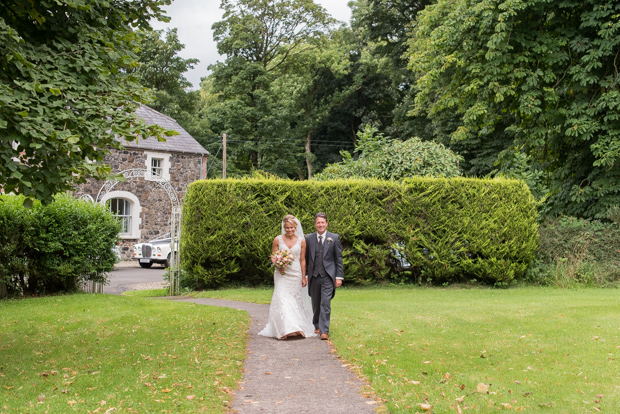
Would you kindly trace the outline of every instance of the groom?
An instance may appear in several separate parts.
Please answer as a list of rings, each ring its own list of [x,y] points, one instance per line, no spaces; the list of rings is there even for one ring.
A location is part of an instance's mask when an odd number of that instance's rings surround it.
[[[335,289],[341,286],[343,279],[343,270],[342,249],[339,239],[339,235],[326,231],[328,224],[326,215],[318,212],[315,216],[315,225],[317,232],[306,235],[306,250],[305,254],[306,264],[306,274],[308,278],[308,291],[311,298],[313,310],[313,322],[315,329],[315,333],[320,334],[320,340],[328,340],[331,308],[331,300],[335,294]]]

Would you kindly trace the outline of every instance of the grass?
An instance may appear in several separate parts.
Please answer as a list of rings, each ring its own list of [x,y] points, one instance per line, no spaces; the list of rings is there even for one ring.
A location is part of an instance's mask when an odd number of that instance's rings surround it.
[[[343,289],[339,290],[332,304],[332,318],[331,339],[339,355],[366,379],[391,413],[409,413],[422,412],[419,404],[431,404],[436,413],[489,413],[500,409],[516,412],[572,413],[617,412],[620,405],[620,303],[617,290],[590,289],[561,290],[550,288],[478,289],[375,288],[369,289]],[[202,294],[212,297],[261,302],[272,295],[269,289],[216,290]]]
[[[230,309],[161,300],[101,295],[75,295],[0,301],[0,413],[103,412],[192,412],[223,413],[240,378],[246,349],[246,334],[250,321],[247,313]]]
[[[273,287],[260,287],[256,288],[247,288],[225,289],[213,291],[204,291],[195,293],[192,297],[199,298],[212,298],[233,300],[265,304],[270,304],[273,293]]]
[[[167,287],[162,289],[139,290],[126,291],[122,293],[123,296],[136,297],[162,297],[169,296],[170,291]]]

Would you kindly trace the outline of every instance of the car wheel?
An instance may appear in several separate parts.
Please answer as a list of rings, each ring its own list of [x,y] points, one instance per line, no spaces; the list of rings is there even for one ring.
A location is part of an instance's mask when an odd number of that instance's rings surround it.
[[[166,260],[163,264],[164,269],[165,268],[168,268],[170,265],[170,261],[171,253],[169,253]]]
[[[140,267],[145,268],[149,268],[151,267],[153,263],[152,262],[146,263],[140,263],[142,262],[139,263]]]

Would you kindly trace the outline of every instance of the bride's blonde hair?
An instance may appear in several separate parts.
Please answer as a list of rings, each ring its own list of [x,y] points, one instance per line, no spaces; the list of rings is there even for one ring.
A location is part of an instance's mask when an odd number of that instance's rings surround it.
[[[297,227],[297,224],[295,220],[296,218],[295,216],[291,214],[287,214],[282,220],[283,223],[287,223],[287,222],[292,224],[296,226],[294,227]]]

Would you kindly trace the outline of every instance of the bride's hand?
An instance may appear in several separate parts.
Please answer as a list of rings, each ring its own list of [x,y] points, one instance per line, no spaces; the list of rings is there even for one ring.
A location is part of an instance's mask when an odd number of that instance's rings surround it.
[[[307,283],[308,282],[306,277],[304,277],[306,276],[302,277],[302,287],[306,287]]]

